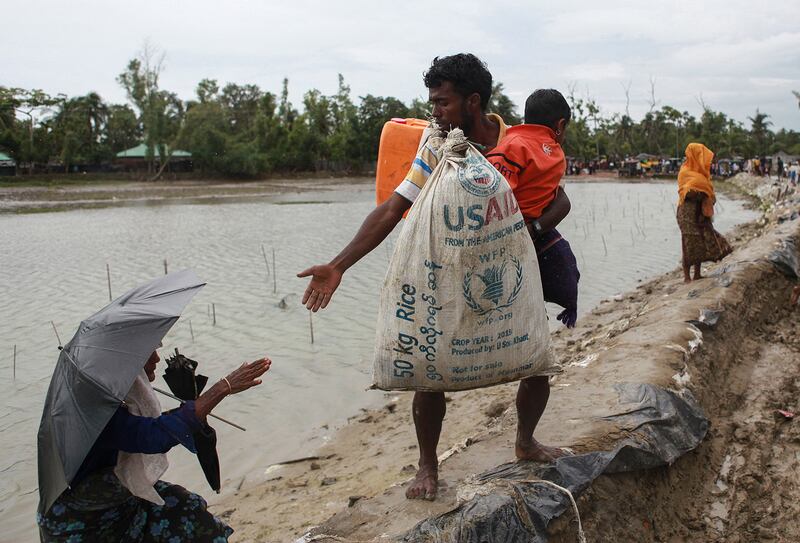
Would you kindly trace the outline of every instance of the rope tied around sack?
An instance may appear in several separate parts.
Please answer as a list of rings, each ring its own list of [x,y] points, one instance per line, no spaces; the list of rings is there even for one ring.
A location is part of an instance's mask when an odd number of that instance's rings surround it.
[[[448,132],[439,149],[443,156],[448,156],[457,155],[455,156],[463,157],[469,145],[469,141],[462,130],[459,128],[454,128]]]

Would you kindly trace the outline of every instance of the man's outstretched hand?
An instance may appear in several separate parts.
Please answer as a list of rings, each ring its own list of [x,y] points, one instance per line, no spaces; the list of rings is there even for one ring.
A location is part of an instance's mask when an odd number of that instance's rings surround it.
[[[338,287],[342,278],[342,274],[333,265],[318,265],[307,269],[297,274],[297,277],[306,277],[311,276],[312,278],[303,296],[301,303],[305,305],[307,309],[317,312],[320,309],[326,308],[333,294]]]

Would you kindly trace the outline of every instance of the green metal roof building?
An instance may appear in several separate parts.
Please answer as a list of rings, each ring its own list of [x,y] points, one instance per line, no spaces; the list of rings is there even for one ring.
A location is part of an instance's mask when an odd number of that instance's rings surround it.
[[[141,144],[126,150],[122,151],[116,154],[116,158],[145,158],[146,156],[147,148],[145,144]],[[191,158],[191,153],[181,150],[176,149],[172,154],[173,159],[178,158]],[[155,157],[158,158],[158,154],[155,150]]]
[[[0,175],[5,176],[11,176],[16,175],[16,163],[14,159],[8,155],[0,151]]]
[[[117,168],[128,171],[146,170],[148,162],[146,157],[147,147],[143,143],[136,146],[117,153],[114,160]],[[175,149],[172,153],[169,159],[166,171],[173,173],[188,172],[193,171],[192,153],[183,150]],[[161,161],[158,151],[154,149],[154,161],[158,167]]]

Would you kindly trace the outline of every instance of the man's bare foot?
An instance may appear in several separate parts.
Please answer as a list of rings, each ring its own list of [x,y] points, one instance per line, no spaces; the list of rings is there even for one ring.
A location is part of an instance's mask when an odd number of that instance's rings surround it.
[[[531,443],[524,444],[518,441],[515,446],[515,451],[516,457],[520,460],[543,462],[552,462],[560,457],[572,455],[569,451],[562,448],[546,446],[533,439]]]
[[[687,284],[691,282],[692,281],[691,277],[687,277],[689,276],[685,277],[684,278],[684,283]]]
[[[421,466],[416,475],[406,490],[406,499],[423,499],[431,501],[435,500],[437,494],[438,480],[438,467],[434,466]]]

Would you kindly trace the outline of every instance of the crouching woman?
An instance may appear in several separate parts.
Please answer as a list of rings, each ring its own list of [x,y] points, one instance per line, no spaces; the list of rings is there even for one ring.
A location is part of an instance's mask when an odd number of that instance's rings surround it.
[[[233,531],[226,523],[210,514],[204,499],[180,486],[158,480],[168,467],[165,453],[179,444],[196,453],[193,434],[204,429],[206,417],[224,397],[241,392],[261,383],[260,377],[269,369],[271,362],[266,358],[242,365],[197,398],[168,413],[161,414],[160,404],[150,383],[155,379],[155,368],[160,359],[157,352],[153,352],[122,403],[95,442],[70,485],[44,514],[37,514],[41,540],[45,542],[117,542],[136,543],[153,542],[176,543],[189,541],[217,543],[226,542]]]

